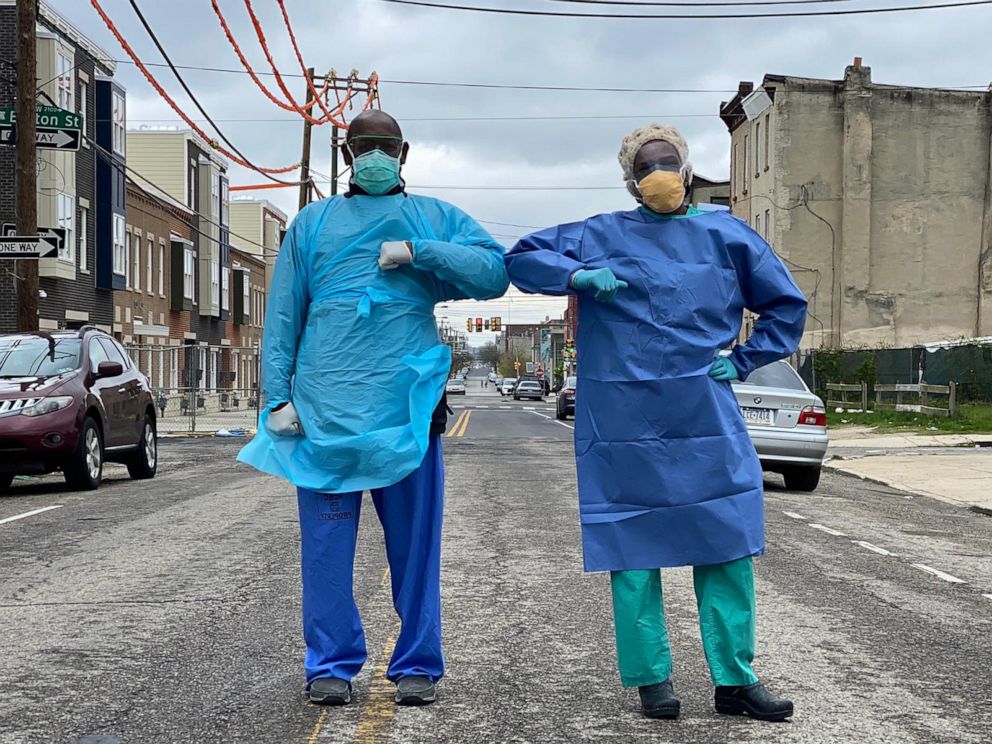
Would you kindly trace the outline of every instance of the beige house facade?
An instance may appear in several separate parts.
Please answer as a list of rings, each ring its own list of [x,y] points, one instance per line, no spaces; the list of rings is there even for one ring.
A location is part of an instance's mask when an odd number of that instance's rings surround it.
[[[870,69],[856,59],[840,81],[766,75],[759,88],[742,82],[736,97],[721,106],[721,117],[731,133],[731,210],[767,239],[788,264],[811,303],[804,348],[897,347],[992,334],[992,116],[989,91],[963,91],[874,84]]]
[[[288,219],[286,214],[273,204],[265,199],[237,197],[230,201],[230,245],[264,260],[266,266],[265,277],[265,286],[269,286],[283,234],[286,229]]]

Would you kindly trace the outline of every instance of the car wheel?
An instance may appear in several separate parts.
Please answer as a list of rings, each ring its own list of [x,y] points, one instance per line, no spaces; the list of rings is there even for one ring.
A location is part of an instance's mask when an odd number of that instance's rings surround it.
[[[792,467],[785,470],[784,475],[785,484],[788,489],[809,492],[814,491],[818,485],[821,471],[819,467]]]
[[[87,417],[83,422],[76,451],[71,455],[63,467],[64,476],[67,483],[70,487],[81,490],[93,490],[99,487],[102,480],[102,473],[104,461],[104,454],[102,436],[99,426],[93,418]]]
[[[520,399],[520,397],[516,395],[513,396],[513,397],[515,401],[519,401]]]
[[[567,417],[566,413],[559,408],[556,408],[556,418],[559,420],[565,420]]]
[[[14,478],[14,474],[0,474],[0,493],[6,492],[10,487]]]
[[[146,415],[143,426],[141,439],[136,450],[126,464],[131,479],[148,479],[155,476],[157,469],[157,432],[155,423],[151,416]]]

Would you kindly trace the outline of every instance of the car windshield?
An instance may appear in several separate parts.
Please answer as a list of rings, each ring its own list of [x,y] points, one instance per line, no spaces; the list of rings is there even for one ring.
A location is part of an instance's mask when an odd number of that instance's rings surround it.
[[[806,390],[805,384],[795,371],[786,362],[778,361],[754,370],[742,384],[774,388],[783,388],[793,390]]]
[[[53,355],[50,343],[46,338],[30,338],[0,339],[0,377],[5,378],[58,375],[76,369],[79,363],[81,343],[77,338],[55,340]]]
[[[569,376],[566,380],[563,387],[571,388],[575,388],[577,384],[577,377],[573,376]]]

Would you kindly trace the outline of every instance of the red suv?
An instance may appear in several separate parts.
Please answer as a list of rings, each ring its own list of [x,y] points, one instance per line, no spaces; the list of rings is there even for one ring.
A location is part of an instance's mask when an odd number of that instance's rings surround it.
[[[78,331],[46,332],[0,335],[0,491],[7,490],[16,474],[42,474],[61,469],[68,485],[81,489],[95,489],[101,484],[104,461],[125,463],[132,478],[152,478],[157,469],[157,439],[155,409],[147,378],[134,366],[122,346],[110,336],[88,325]]]

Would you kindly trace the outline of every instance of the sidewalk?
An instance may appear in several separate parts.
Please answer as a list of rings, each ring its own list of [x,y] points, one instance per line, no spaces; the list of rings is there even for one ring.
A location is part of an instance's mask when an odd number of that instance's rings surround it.
[[[878,434],[868,427],[851,427],[831,431],[830,458],[825,466],[833,470],[846,473],[904,491],[926,496],[947,502],[992,513],[992,435]]]

